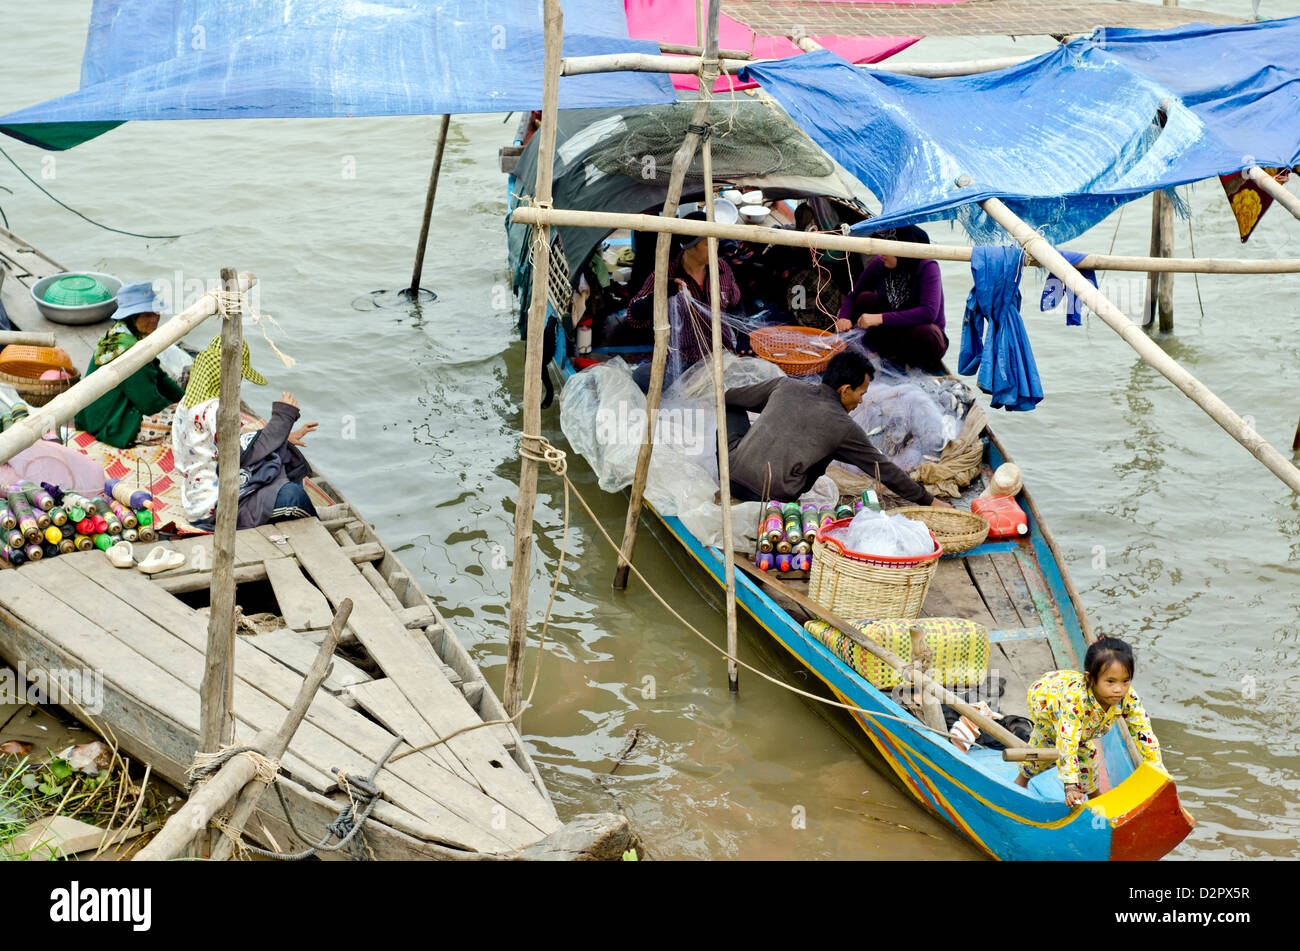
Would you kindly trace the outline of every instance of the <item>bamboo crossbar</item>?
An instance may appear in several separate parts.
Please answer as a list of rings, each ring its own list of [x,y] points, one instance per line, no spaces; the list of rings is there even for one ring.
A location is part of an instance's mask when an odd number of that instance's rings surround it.
[[[640,53],[604,54],[564,58],[561,75],[566,76],[625,71],[698,75],[704,58],[695,48],[675,46],[669,51],[666,44],[659,44],[663,52],[682,52],[688,55],[659,55]],[[924,78],[949,78],[983,73],[1018,65],[1035,57],[1023,56],[971,60],[948,63],[932,62],[854,64],[860,69],[893,73]],[[750,54],[732,50],[719,50],[719,66],[725,73],[735,73],[745,66],[770,60],[752,58]],[[823,48],[814,41],[807,40],[807,51]]]
[[[520,206],[512,212],[513,220],[523,224],[618,229],[716,237],[753,243],[814,248],[968,263],[973,253],[971,247],[925,244],[740,224],[731,225],[650,215],[614,213]],[[1239,260],[1216,258],[1169,258],[1090,254],[1078,263],[1077,269],[1142,272],[1251,274],[1300,273],[1300,259]],[[1043,267],[1030,256],[1029,266]]]
[[[1245,175],[1252,180],[1264,191],[1290,212],[1295,218],[1300,219],[1300,198],[1288,190],[1274,178],[1258,166],[1254,166],[1246,170]]]
[[[44,434],[73,419],[78,412],[120,384],[170,346],[180,340],[193,329],[218,311],[217,297],[210,291],[180,314],[173,317],[108,365],[87,376],[58,396],[0,434],[0,462],[5,461],[42,438]],[[256,284],[256,277],[250,274],[239,274],[239,290],[244,293]]]

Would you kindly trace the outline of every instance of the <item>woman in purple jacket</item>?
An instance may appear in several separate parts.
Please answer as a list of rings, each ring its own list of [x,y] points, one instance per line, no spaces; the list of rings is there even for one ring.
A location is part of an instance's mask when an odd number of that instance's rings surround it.
[[[843,302],[835,326],[836,332],[844,332],[855,326],[866,329],[865,344],[881,356],[899,364],[931,367],[939,363],[948,348],[948,340],[945,334],[942,281],[939,266],[935,260],[899,258],[881,254],[870,261]],[[906,226],[876,233],[876,238],[929,244],[928,235],[917,226]]]

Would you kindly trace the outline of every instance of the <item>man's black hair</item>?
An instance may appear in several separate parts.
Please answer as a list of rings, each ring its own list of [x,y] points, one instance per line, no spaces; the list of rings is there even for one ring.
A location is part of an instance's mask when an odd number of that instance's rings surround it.
[[[822,375],[822,383],[837,392],[841,386],[847,385],[855,389],[874,377],[875,369],[869,359],[860,352],[851,349],[847,349],[832,357]]]
[[[1119,662],[1127,671],[1130,679],[1134,676],[1135,660],[1131,646],[1119,638],[1102,636],[1090,645],[1085,656],[1084,669],[1090,684],[1095,684],[1105,669],[1113,662]]]

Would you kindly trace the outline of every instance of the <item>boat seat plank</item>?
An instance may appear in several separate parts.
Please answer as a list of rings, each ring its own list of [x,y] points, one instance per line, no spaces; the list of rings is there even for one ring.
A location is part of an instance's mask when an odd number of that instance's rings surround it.
[[[996,552],[988,556],[1003,583],[1006,592],[1020,616],[1023,626],[1030,626],[1041,623],[1037,609],[1021,569],[1020,563],[1013,552]]]
[[[993,620],[992,626],[1001,628],[1027,626],[1016,609],[989,555],[977,555],[961,559],[987,608]]]
[[[278,556],[262,560],[267,576],[275,595],[280,611],[288,627],[295,631],[303,631],[327,627],[331,623],[333,614],[326,598],[303,574],[294,559]]]
[[[965,568],[962,559],[941,559],[926,595],[922,613],[923,617],[954,617],[968,619],[989,628],[996,626],[993,616],[989,612],[979,590]]]
[[[1058,603],[1052,594],[1040,564],[1033,558],[1032,551],[1021,549],[1014,553],[1026,583],[1038,609],[1036,623],[1043,625],[1044,631],[1050,642],[1056,669],[1076,668],[1082,664],[1082,658],[1075,659],[1073,649],[1064,635],[1066,629]]]
[[[1040,679],[1046,674],[1057,669],[1050,643],[1046,637],[1017,639],[1013,641],[1002,642],[1000,646],[1021,677],[1029,685]]]
[[[301,677],[306,675],[314,661],[318,647],[298,633],[287,629],[281,629],[254,636],[241,635],[241,639],[277,660]],[[332,659],[332,671],[323,684],[325,688],[336,694],[356,684],[366,683],[372,679],[368,674],[346,659],[336,654]]]
[[[531,825],[509,816],[503,828],[493,812],[494,801],[473,785],[461,780],[438,760],[421,752],[387,764],[376,780],[390,798],[408,812],[446,832],[448,842],[481,851],[508,851],[538,841],[538,833]],[[206,644],[206,619],[138,573],[119,572],[93,552],[75,555],[62,556],[108,592],[120,584],[123,600],[138,605],[143,613],[200,653]],[[338,740],[360,760],[359,767],[366,775],[393,740],[392,734],[327,693],[319,693],[310,706],[299,733],[310,727]],[[282,712],[296,699],[302,678],[241,639],[236,638],[235,677],[274,700]],[[329,766],[344,765],[344,750],[335,750]]]
[[[278,523],[292,540],[299,561],[335,606],[346,597],[355,602],[350,622],[363,646],[424,718],[439,738],[483,720],[442,673],[440,664],[421,651],[406,628],[336,544],[317,519],[302,519]],[[470,771],[485,792],[547,834],[561,827],[551,802],[543,796],[498,740],[481,730],[472,730],[451,739],[445,744]]]
[[[1004,642],[994,642],[989,645],[989,662],[990,674],[1005,678],[1005,687],[997,708],[999,712],[1005,715],[1028,716],[1027,696],[1028,686],[1033,681],[1026,681],[1006,653]]]

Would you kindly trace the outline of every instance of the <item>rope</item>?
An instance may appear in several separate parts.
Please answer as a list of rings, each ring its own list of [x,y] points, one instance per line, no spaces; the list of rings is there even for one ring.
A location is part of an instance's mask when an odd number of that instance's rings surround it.
[[[190,233],[163,235],[156,235],[142,234],[111,227],[94,220],[56,197],[34,179],[1,147],[0,152],[19,172],[30,183],[58,205],[78,216],[90,224],[110,232],[145,239],[167,240],[180,238]]]
[[[253,761],[255,768],[255,778],[269,785],[274,779],[279,767],[279,761],[268,758],[253,746],[222,746],[215,753],[197,752],[186,772],[186,791],[188,792],[215,773],[226,763],[238,755],[248,755]]]
[[[296,359],[281,351],[267,332],[266,323],[270,323],[279,329],[279,325],[272,315],[260,312],[244,311],[242,291],[229,291],[222,288],[214,291],[219,315],[226,317],[241,315],[246,316],[260,331],[265,341],[287,369],[296,365]]]

